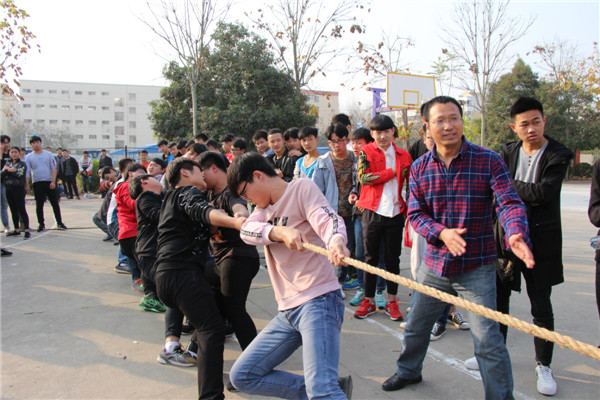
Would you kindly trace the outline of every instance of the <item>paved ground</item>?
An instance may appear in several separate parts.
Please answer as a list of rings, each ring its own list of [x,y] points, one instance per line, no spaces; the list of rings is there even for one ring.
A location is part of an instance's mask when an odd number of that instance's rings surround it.
[[[141,297],[130,289],[130,277],[112,272],[116,261],[116,246],[101,241],[102,233],[92,225],[91,216],[99,208],[99,199],[61,201],[65,223],[70,229],[66,231],[50,230],[27,241],[17,238],[1,238],[2,245],[14,252],[14,256],[1,258],[1,325],[2,399],[191,399],[197,396],[195,370],[163,366],[155,361],[163,340],[163,315],[141,311],[137,306]],[[347,306],[347,318],[343,325],[340,375],[352,374],[354,381],[354,399],[386,399],[399,398],[422,399],[481,399],[483,395],[479,374],[466,371],[461,361],[472,356],[472,341],[469,332],[452,329],[439,341],[432,343],[423,372],[424,382],[392,394],[380,390],[381,383],[394,372],[396,358],[401,347],[402,329],[381,312],[363,321],[352,318],[353,307]],[[563,193],[563,216],[565,243],[566,282],[556,287],[553,294],[557,331],[590,344],[598,344],[600,333],[594,294],[594,270],[593,253],[587,240],[597,232],[588,221],[586,212],[589,195],[589,183],[566,184]],[[600,395],[599,362],[557,346],[552,367],[559,387],[556,399],[598,399]],[[532,338],[512,329],[509,333],[508,346],[512,360],[516,399],[544,398],[535,389],[534,360]],[[254,280],[247,307],[260,330],[277,312],[267,273],[261,270]],[[512,315],[530,321],[527,295],[513,294]],[[225,368],[226,374],[241,351],[235,339],[226,342]],[[281,368],[301,372],[301,354],[297,352]],[[410,300],[407,290],[400,288],[401,310],[405,310]],[[402,276],[409,276],[408,251],[401,260]],[[53,226],[51,207],[45,209],[48,228]],[[33,226],[37,226],[33,202],[28,207]],[[227,398],[259,398],[225,392]]]

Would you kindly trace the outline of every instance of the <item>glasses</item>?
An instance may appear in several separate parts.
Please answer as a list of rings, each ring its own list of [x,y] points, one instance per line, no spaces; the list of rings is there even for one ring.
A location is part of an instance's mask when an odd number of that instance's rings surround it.
[[[236,152],[236,153],[241,151],[241,149],[237,148],[232,148],[231,151],[232,153]]]
[[[448,123],[452,125],[457,125],[462,122],[462,119],[458,117],[452,117],[448,119],[438,119],[431,122],[431,124],[437,126],[441,127],[446,125]]]
[[[331,145],[343,144],[346,143],[346,139],[340,139],[338,140],[328,140],[328,143]]]
[[[246,187],[249,182],[250,181],[245,181],[245,183],[243,187],[242,188],[242,189],[239,194],[240,194],[240,197],[245,198],[246,198],[245,191],[246,191]]]

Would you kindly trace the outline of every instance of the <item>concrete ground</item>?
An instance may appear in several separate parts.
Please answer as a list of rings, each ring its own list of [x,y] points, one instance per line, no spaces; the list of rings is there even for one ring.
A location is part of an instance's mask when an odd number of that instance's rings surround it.
[[[31,240],[2,236],[1,243],[15,254],[1,259],[1,399],[189,399],[197,397],[195,368],[186,369],[161,365],[155,360],[163,341],[163,315],[145,312],[137,307],[141,297],[132,290],[130,276],[113,273],[117,248],[110,243],[101,242],[102,232],[94,227],[90,217],[100,206],[99,198],[61,201],[64,221],[70,230],[34,233]],[[352,319],[354,308],[348,305],[341,340],[340,375],[352,374],[354,381],[354,399],[479,399],[484,397],[479,374],[465,370],[462,361],[472,356],[472,340],[469,332],[450,328],[443,338],[432,343],[424,366],[422,383],[391,393],[381,391],[381,383],[394,373],[396,359],[401,346],[402,330],[381,311],[365,320]],[[563,187],[563,212],[565,283],[554,288],[553,299],[557,331],[593,345],[599,344],[600,334],[594,291],[594,260],[588,239],[597,231],[588,221],[586,212],[590,183],[569,183]],[[556,346],[552,366],[558,385],[557,399],[600,399],[600,374],[598,361]],[[510,329],[508,339],[517,399],[544,398],[536,390],[535,368],[532,338],[526,334]],[[276,314],[276,306],[267,273],[262,269],[254,280],[247,306],[259,330]],[[512,314],[530,322],[528,297],[524,293],[512,295]],[[238,342],[228,338],[224,357],[226,375],[240,352]],[[280,367],[289,371],[302,372],[301,352],[297,352]],[[405,249],[401,262],[402,276],[409,276],[409,250]],[[403,313],[410,301],[409,290],[400,288],[399,295]],[[27,200],[32,228],[37,226],[33,201]],[[45,209],[47,227],[52,228],[55,222],[48,204]],[[259,398],[225,391],[226,399]]]

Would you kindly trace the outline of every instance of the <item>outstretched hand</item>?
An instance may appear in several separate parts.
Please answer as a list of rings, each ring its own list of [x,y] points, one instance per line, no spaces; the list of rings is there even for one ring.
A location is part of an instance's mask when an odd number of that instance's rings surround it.
[[[529,247],[525,242],[521,233],[518,234],[515,234],[509,237],[509,245],[512,252],[519,258],[523,261],[528,269],[533,269],[535,265],[533,255]]]

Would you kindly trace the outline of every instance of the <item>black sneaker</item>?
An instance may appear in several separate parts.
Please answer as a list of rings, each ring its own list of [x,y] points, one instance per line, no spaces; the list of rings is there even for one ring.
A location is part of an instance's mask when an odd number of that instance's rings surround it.
[[[3,257],[8,256],[12,256],[13,253],[9,251],[4,248],[0,248],[2,258]]]
[[[194,331],[194,327],[191,324],[187,318],[186,318],[185,322],[182,326],[182,334],[186,334],[184,335],[190,334]]]
[[[353,386],[352,378],[350,375],[346,377],[339,377],[337,381],[340,388],[342,390],[346,396],[348,400],[351,400],[352,396]]]
[[[446,327],[436,322],[431,332],[430,336],[430,340],[433,341],[439,340],[445,333],[446,331]]]
[[[232,381],[228,381],[225,387],[228,391],[233,393],[235,392],[239,392],[239,390],[235,388],[231,382]]]
[[[45,230],[45,225],[43,224],[39,224],[38,229],[37,227],[37,232],[41,232]]]
[[[62,223],[58,223],[57,225],[57,229],[60,230],[65,230],[68,228]]]
[[[29,231],[25,231],[24,234],[24,240],[26,240],[30,238],[31,237],[31,233]]]
[[[18,236],[20,235],[20,231],[19,231],[14,230],[9,232],[5,235],[8,237],[13,236]]]

